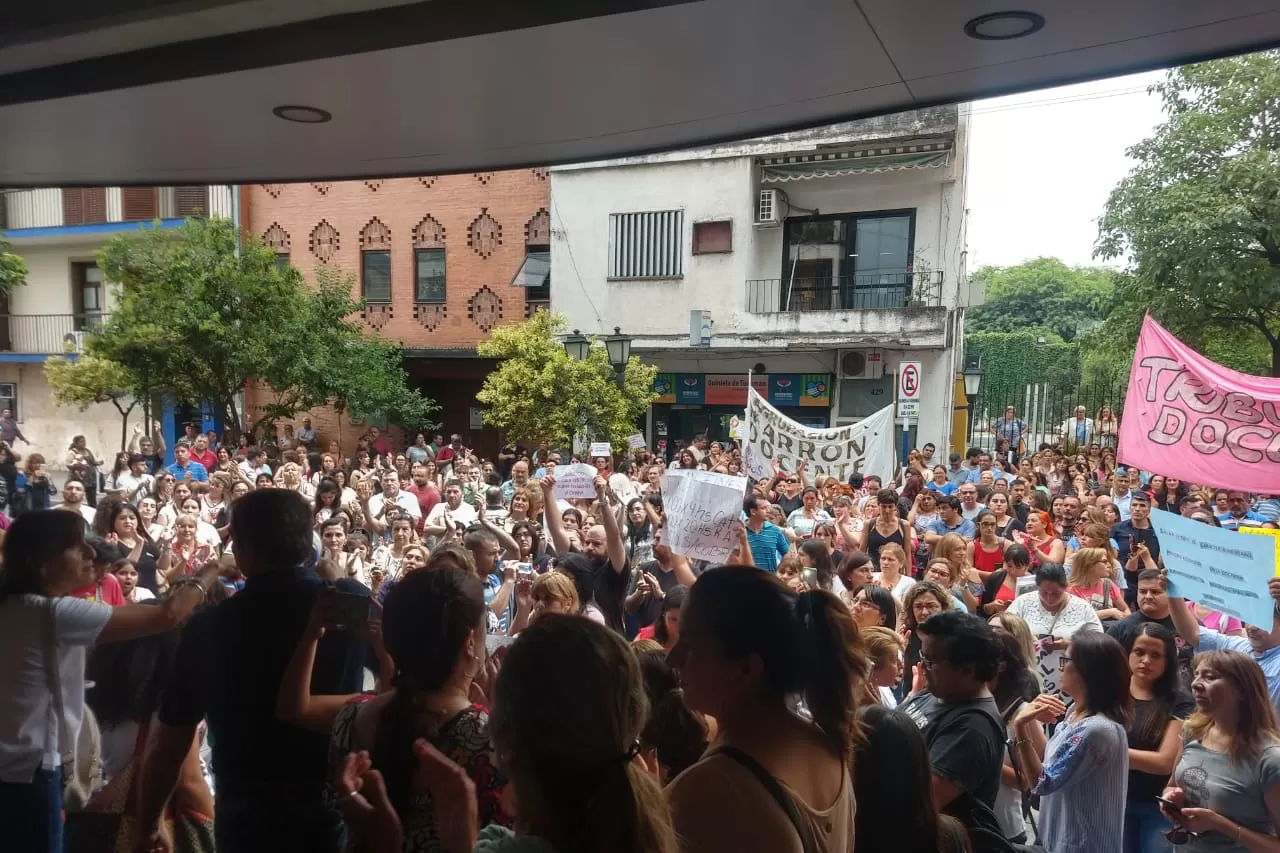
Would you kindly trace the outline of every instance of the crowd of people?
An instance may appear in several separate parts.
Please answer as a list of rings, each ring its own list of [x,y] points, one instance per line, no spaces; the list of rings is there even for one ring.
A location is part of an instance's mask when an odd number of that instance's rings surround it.
[[[932,444],[911,451],[902,470],[841,479],[782,469],[746,488],[734,551],[722,566],[675,552],[667,542],[662,474],[669,467],[741,473],[741,447],[697,439],[669,460],[645,450],[594,459],[551,447],[509,445],[483,460],[456,437],[417,435],[400,451],[375,427],[348,455],[304,421],[267,446],[190,432],[168,455],[161,436],[137,434],[109,468],[70,467],[60,490],[29,456],[10,479],[0,590],[0,821],[13,850],[470,851],[697,853],[704,851],[1017,851],[1146,853],[1172,849],[1280,853],[1280,620],[1254,627],[1170,595],[1150,512],[1155,507],[1228,529],[1277,526],[1278,499],[1204,487],[1118,465],[1104,430],[1090,429],[1079,454],[1048,444],[1027,455],[1022,433],[1005,425],[999,450],[938,459]],[[596,468],[593,499],[557,497],[557,468],[580,461]],[[0,467],[20,465],[8,443]],[[1280,606],[1280,578],[1265,591]]]

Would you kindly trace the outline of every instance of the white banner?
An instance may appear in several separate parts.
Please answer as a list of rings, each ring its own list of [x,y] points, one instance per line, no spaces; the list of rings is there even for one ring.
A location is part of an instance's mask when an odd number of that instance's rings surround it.
[[[554,472],[555,479],[554,494],[557,499],[567,500],[584,499],[592,499],[596,497],[596,492],[593,481],[599,472],[593,466],[582,463],[557,466]]]
[[[829,428],[807,427],[785,416],[752,389],[748,389],[747,438],[744,444],[744,461],[747,473],[758,481],[773,476],[772,463],[776,461],[785,472],[795,472],[799,461],[805,459],[810,480],[819,475],[829,475],[844,481],[854,474],[877,475],[889,482],[895,471],[893,407],[888,406],[853,425]]]
[[[608,458],[612,458],[612,448],[610,442],[592,442],[590,445],[589,455],[593,458],[601,457]]]
[[[747,483],[747,478],[693,469],[672,469],[663,474],[661,484],[665,517],[666,543],[676,553],[688,558],[724,562],[738,544],[736,525],[740,516]]]

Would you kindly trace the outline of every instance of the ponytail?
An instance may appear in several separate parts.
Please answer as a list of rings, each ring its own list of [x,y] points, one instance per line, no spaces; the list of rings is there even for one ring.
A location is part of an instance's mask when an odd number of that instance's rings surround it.
[[[860,734],[856,714],[857,698],[864,688],[869,662],[858,642],[857,630],[846,607],[834,594],[821,590],[811,590],[797,596],[796,613],[801,636],[800,646],[804,654],[802,692],[815,723],[827,737],[832,747],[845,763],[849,762]]]

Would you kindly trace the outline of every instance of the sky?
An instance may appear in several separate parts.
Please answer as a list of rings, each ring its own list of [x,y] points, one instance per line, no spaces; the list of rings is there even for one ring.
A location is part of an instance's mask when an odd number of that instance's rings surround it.
[[[1098,264],[1092,257],[1098,221],[1112,187],[1133,167],[1125,149],[1149,135],[1162,119],[1158,97],[1145,93],[1148,85],[1163,78],[1164,72],[1153,72],[975,102],[971,111],[968,190],[968,271],[987,265],[1009,266],[1040,256],[1056,257],[1071,265]]]

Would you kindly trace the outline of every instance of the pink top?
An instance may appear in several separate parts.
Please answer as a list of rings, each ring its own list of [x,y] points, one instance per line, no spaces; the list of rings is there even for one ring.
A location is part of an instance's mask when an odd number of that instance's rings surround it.
[[[1199,620],[1202,625],[1218,632],[1226,634],[1241,631],[1244,624],[1239,620],[1216,611],[1212,611],[1204,618]],[[1186,606],[1195,616],[1194,603],[1189,601]]]

